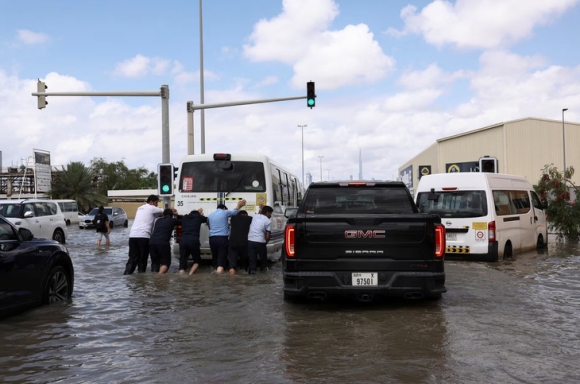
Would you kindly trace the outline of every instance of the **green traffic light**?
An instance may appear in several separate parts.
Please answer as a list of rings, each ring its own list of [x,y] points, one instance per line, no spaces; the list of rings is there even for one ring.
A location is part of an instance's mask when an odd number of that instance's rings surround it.
[[[169,192],[170,190],[170,189],[169,185],[163,185],[162,187],[162,191],[165,193]]]
[[[313,99],[309,99],[308,98],[307,103],[309,106],[313,106],[315,104],[315,100]]]

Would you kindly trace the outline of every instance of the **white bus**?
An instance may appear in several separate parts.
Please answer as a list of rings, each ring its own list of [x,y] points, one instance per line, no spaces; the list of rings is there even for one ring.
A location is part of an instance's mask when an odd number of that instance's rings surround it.
[[[416,202],[420,212],[438,214],[446,228],[446,258],[459,258],[470,260],[495,261],[524,251],[545,247],[548,239],[545,209],[531,184],[522,176],[492,173],[447,173],[422,176],[417,189]]]
[[[67,226],[73,224],[79,224],[78,207],[76,200],[64,199],[60,200],[52,200],[60,206],[61,210],[65,217],[66,223]]]
[[[274,210],[271,219],[271,237],[267,247],[269,260],[273,262],[279,260],[286,220],[284,214],[285,208],[296,207],[304,194],[298,177],[287,168],[282,166],[266,156],[251,154],[233,154],[217,153],[215,154],[193,155],[185,156],[179,165],[175,188],[175,206],[180,216],[203,207],[205,217],[216,210],[218,204],[225,204],[228,209],[233,209],[239,200],[246,199],[246,204],[243,208],[251,217],[258,212],[260,204],[271,206]],[[207,225],[202,225],[200,238],[202,259],[211,259]],[[179,241],[180,229],[176,231],[176,245]],[[178,247],[174,246],[174,252],[178,252]]]

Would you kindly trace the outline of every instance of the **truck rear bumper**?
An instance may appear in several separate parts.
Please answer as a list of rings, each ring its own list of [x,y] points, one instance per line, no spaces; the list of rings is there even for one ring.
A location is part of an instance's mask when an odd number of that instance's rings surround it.
[[[447,291],[445,287],[445,272],[378,272],[378,286],[352,286],[352,273],[357,271],[319,272],[295,272],[283,271],[283,277],[284,284],[283,288],[285,295],[300,297],[323,298],[330,296],[350,296],[358,299],[365,298],[371,299],[375,296],[410,298],[438,298],[443,293]]]

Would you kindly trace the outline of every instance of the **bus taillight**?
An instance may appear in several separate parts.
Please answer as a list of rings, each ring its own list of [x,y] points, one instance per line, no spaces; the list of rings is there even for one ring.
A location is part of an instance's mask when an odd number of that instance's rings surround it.
[[[285,251],[287,256],[290,257],[294,257],[295,255],[295,226],[293,225],[287,225],[285,228]]]
[[[435,257],[437,258],[441,258],[444,256],[446,249],[446,233],[445,229],[442,225],[438,224],[435,227]]]
[[[496,241],[496,226],[495,221],[493,221],[488,223],[488,241],[491,243]]]

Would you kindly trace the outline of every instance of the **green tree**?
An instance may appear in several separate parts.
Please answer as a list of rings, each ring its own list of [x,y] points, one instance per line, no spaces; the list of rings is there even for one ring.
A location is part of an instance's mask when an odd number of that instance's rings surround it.
[[[552,164],[545,166],[542,171],[542,176],[536,187],[536,190],[544,204],[546,204],[546,213],[549,223],[550,229],[558,232],[558,237],[573,240],[578,240],[580,231],[580,189],[569,180],[574,175],[574,168],[570,167],[565,170],[564,174],[560,171]],[[576,191],[576,197],[575,201],[570,201],[569,187],[573,187]]]
[[[157,184],[156,174],[149,172],[146,168],[142,167],[134,169],[130,169],[125,165],[124,161],[120,161],[111,163],[106,162],[103,158],[94,158],[91,162],[91,168],[94,169],[99,180],[99,188],[100,192],[106,195],[108,190],[124,190],[148,188],[156,188]]]
[[[54,199],[72,199],[76,201],[81,210],[86,211],[90,208],[100,205],[105,205],[107,202],[107,195],[100,193],[95,183],[97,180],[92,168],[88,168],[81,162],[70,162],[62,171],[55,173],[52,179],[51,197]]]

